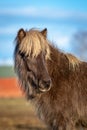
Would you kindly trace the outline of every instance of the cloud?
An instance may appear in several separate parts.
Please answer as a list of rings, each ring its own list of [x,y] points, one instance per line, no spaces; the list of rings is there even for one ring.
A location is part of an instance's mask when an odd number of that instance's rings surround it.
[[[56,39],[56,44],[58,47],[59,48],[63,50],[69,51],[70,47],[70,37],[68,36],[61,36],[57,38]]]
[[[63,37],[61,37],[57,39],[57,42],[62,46],[67,46],[68,45],[70,40],[69,37],[65,36]]]
[[[37,17],[41,17],[46,18],[50,19],[48,18],[53,19],[57,19],[62,18],[60,19],[64,19],[68,18],[66,19],[81,20],[87,20],[87,14],[86,12],[74,11],[68,10],[68,11],[63,9],[63,10],[46,7],[42,8],[38,7],[40,8],[34,7],[28,6],[30,7],[24,7],[16,8],[18,7],[14,8],[6,8],[8,9],[4,8],[6,9],[2,8],[4,9],[1,8],[0,10],[0,14],[3,15],[22,16],[29,17],[27,16]]]
[[[0,59],[0,66],[5,65],[13,65],[14,63],[12,59],[8,58],[6,59]]]
[[[11,25],[13,26],[1,27],[0,30],[0,34],[4,35],[2,34],[6,35],[9,34],[7,35],[12,34],[13,34],[18,31],[16,30],[18,29],[17,26]]]

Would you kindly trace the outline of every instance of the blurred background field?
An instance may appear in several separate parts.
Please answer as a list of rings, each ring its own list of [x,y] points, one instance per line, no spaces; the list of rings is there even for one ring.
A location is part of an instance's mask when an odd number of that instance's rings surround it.
[[[38,119],[32,106],[23,98],[0,98],[0,130],[47,130],[44,124]]]
[[[14,67],[12,66],[7,66],[3,65],[5,66],[0,66],[0,75],[1,79],[3,76],[3,78],[8,77],[15,77],[16,76],[14,72]]]
[[[20,91],[18,83],[14,73],[13,68],[12,66],[1,66],[0,69],[0,78],[1,76],[0,81],[0,130],[46,130],[46,128],[44,124],[37,118],[34,108],[25,98],[21,91]]]

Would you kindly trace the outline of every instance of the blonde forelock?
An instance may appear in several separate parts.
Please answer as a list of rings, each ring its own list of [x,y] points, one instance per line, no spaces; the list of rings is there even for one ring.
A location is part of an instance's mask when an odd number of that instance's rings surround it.
[[[20,45],[19,50],[24,53],[26,54],[24,55],[27,55],[31,57],[37,57],[41,52],[46,53],[46,58],[49,58],[50,57],[50,53],[49,44],[47,40],[45,39],[44,38],[38,31],[34,30],[30,30],[29,32],[26,32],[26,36],[25,37],[22,41]]]

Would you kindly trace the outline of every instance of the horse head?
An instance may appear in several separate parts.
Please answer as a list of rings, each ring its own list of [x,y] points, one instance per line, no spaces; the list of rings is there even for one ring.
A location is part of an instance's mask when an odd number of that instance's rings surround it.
[[[46,92],[50,90],[51,86],[51,80],[50,76],[48,72],[47,65],[47,60],[50,59],[50,50],[48,42],[46,37],[47,35],[47,29],[42,30],[44,31],[39,31],[32,29],[28,31],[23,30],[25,29],[20,29],[17,35],[16,40],[15,55],[15,69],[18,75],[20,81],[22,85],[23,90],[25,91],[28,98],[32,98],[36,96],[37,94]]]

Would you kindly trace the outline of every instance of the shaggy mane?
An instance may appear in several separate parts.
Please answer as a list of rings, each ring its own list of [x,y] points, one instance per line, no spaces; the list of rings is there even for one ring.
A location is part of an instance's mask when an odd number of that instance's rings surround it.
[[[69,61],[69,68],[73,68],[74,70],[78,65],[79,67],[79,65],[81,62],[78,58],[73,55],[69,53],[67,53],[66,56]]]
[[[51,53],[50,49],[50,45],[49,41],[45,38],[43,36],[40,31],[33,29],[28,30],[30,31],[26,31],[26,35],[21,42],[19,46],[19,50],[20,52],[25,54],[25,56],[30,56],[28,57],[34,58],[38,56],[41,52],[44,54],[46,59],[51,59],[50,54]],[[65,54],[65,55],[69,62],[69,67],[71,70],[71,68],[75,69],[81,62],[80,60],[73,55],[69,53]],[[52,44],[52,46],[55,50],[55,46],[54,48]]]
[[[44,38],[41,33],[36,30],[30,29],[32,30],[27,31],[26,34],[26,35],[20,44],[20,48],[19,46],[20,53],[21,52],[25,53],[26,56],[29,56],[33,58],[36,57],[42,52],[45,54],[46,59],[49,58],[50,58],[50,51],[49,46],[47,41],[48,40]]]

